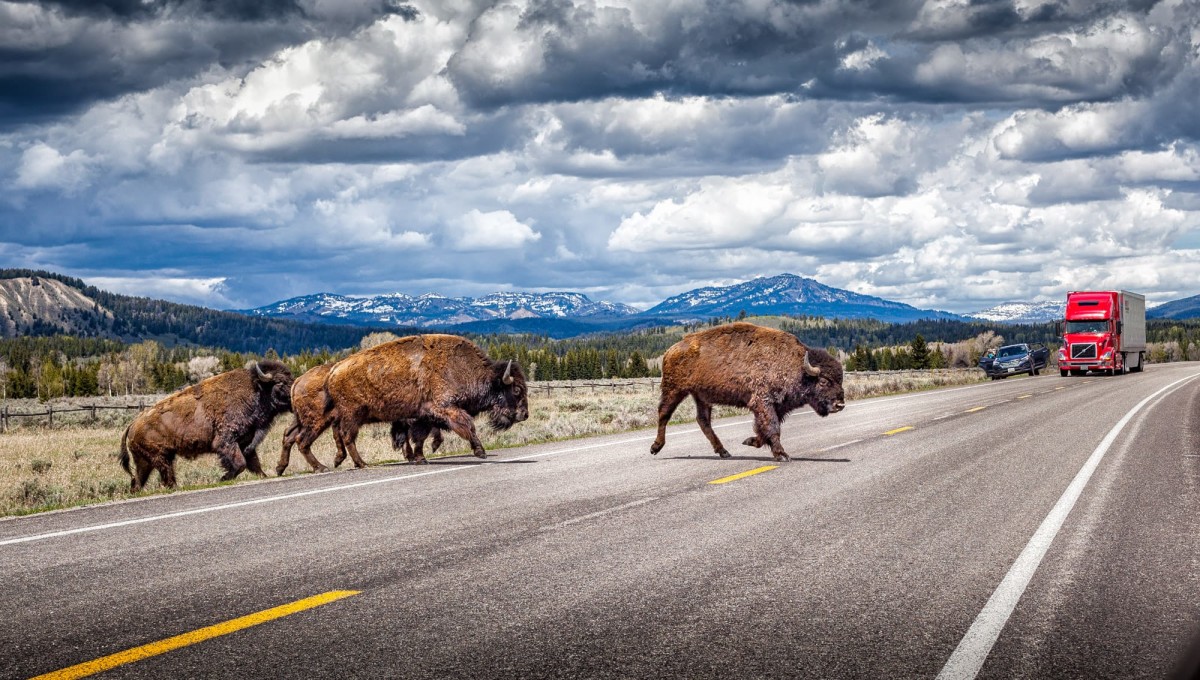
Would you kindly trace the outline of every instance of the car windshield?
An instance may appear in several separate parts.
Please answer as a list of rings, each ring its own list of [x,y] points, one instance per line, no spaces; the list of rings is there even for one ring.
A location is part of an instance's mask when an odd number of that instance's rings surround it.
[[[1012,346],[1001,347],[998,353],[998,358],[1002,358],[1018,356],[1028,353],[1027,347],[1020,345],[1016,345]]]
[[[1091,320],[1089,321],[1066,321],[1066,333],[1100,333],[1107,332],[1108,328],[1108,320]]]

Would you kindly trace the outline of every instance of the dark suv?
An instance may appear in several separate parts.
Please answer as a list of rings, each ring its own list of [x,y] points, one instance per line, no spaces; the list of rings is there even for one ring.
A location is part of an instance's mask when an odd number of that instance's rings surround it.
[[[1047,366],[1049,355],[1049,349],[1040,343],[1020,343],[1001,347],[981,358],[979,364],[988,376],[995,380],[1019,373],[1027,373],[1032,376],[1036,375]]]

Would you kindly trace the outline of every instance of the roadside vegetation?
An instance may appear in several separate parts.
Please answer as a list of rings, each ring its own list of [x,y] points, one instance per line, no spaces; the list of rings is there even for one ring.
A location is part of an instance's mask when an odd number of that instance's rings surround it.
[[[136,411],[101,411],[94,420],[85,411],[56,420],[55,427],[48,427],[44,420],[29,420],[0,435],[0,516],[23,514],[130,497],[129,479],[118,463],[120,436]],[[657,381],[648,378],[639,380],[531,382],[530,419],[503,433],[489,432],[483,416],[477,422],[485,447],[502,458],[504,448],[644,429],[655,426],[658,397]],[[848,374],[844,383],[848,400],[983,381],[982,372],[975,369]],[[205,456],[195,461],[176,460],[179,490],[216,486],[222,473],[215,456]],[[365,427],[358,439],[359,450],[369,464],[403,463],[402,455],[391,448],[386,424]],[[258,450],[265,470],[273,470],[281,450],[282,434],[293,418],[287,414],[279,417]],[[329,434],[323,434],[312,450],[321,461],[331,465],[336,451]],[[470,455],[467,444],[449,432],[439,456]],[[123,401],[109,398],[75,399],[53,401],[52,406],[77,407],[96,403],[112,404]],[[695,414],[690,399],[676,411],[673,423],[693,422]],[[302,457],[294,450],[287,476],[310,473]],[[38,408],[37,400],[10,401],[13,411]],[[165,493],[153,474],[147,490],[138,495]],[[724,417],[747,413],[743,409],[717,408],[715,416]],[[245,472],[231,484],[244,484],[261,479]],[[163,395],[140,397],[142,403],[152,403]]]

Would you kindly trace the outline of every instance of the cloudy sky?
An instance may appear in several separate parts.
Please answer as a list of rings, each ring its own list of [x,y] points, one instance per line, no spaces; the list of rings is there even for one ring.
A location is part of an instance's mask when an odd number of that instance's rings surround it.
[[[919,306],[968,313],[1005,300],[1059,299],[1069,289],[1121,287],[1164,301],[1200,293],[1200,10],[1193,0],[1114,2],[1102,0],[500,0],[0,0],[0,264],[62,271],[111,290],[228,308],[255,306],[313,292],[478,295],[500,290],[573,290],[644,307],[684,290],[785,272]]]

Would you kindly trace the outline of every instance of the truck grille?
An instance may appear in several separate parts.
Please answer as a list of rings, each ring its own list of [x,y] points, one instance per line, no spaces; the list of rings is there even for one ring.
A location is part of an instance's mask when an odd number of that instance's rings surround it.
[[[1070,357],[1073,359],[1095,359],[1097,356],[1097,345],[1094,343],[1077,343],[1070,345]]]

